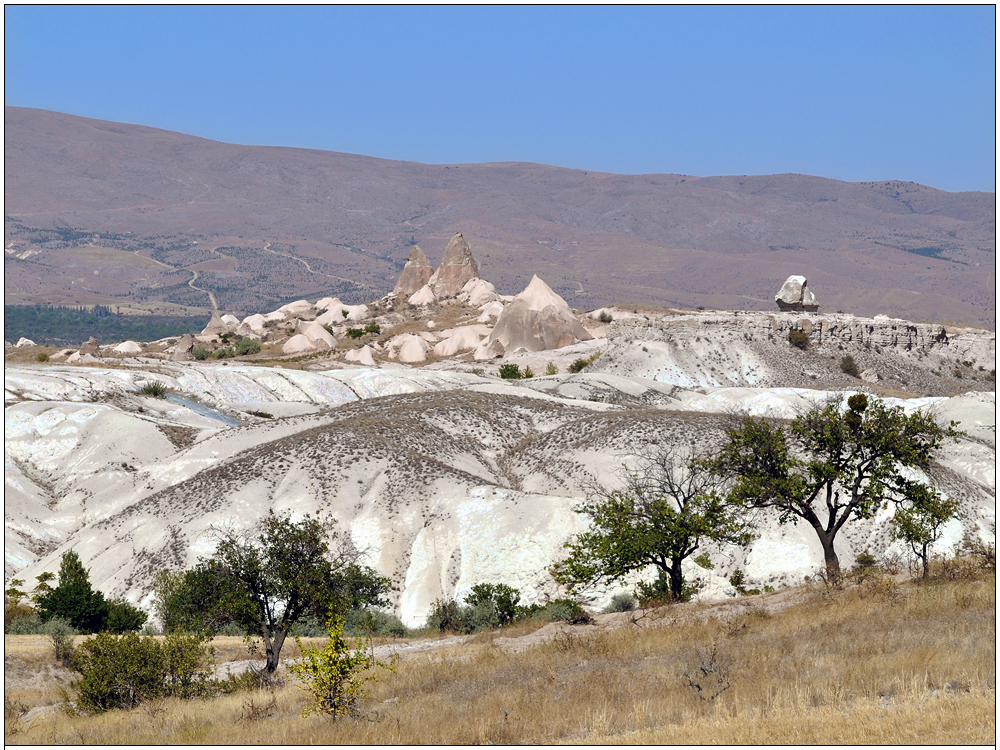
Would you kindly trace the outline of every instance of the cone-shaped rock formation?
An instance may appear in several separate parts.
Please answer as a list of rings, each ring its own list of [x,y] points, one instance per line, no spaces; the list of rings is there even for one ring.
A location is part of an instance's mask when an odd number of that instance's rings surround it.
[[[523,347],[526,351],[536,351],[559,348],[593,338],[576,318],[568,304],[537,276],[533,277],[527,288],[515,297],[513,301],[505,307],[486,344],[499,340],[507,353]]]
[[[479,277],[478,265],[472,255],[471,249],[461,233],[455,233],[447,246],[441,263],[428,282],[437,298],[441,299],[457,296],[468,281]]]
[[[402,272],[394,288],[393,292],[397,295],[408,297],[416,292],[423,286],[429,282],[434,273],[433,267],[426,255],[418,245],[414,245]]]

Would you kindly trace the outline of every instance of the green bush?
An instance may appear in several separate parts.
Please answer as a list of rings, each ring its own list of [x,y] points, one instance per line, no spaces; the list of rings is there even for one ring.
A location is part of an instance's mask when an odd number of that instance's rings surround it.
[[[146,613],[121,598],[108,603],[108,614],[105,620],[104,629],[111,633],[119,634],[127,632],[141,630],[148,617]]]
[[[36,361],[43,363],[49,361],[49,355],[44,352],[39,352],[36,357]]]
[[[633,611],[636,606],[636,599],[632,593],[623,592],[613,596],[610,602],[602,611],[604,613],[609,613]]]
[[[158,381],[147,381],[140,387],[139,391],[144,395],[152,396],[158,398],[162,398],[170,391],[164,382]]]
[[[791,345],[802,350],[807,350],[809,347],[809,337],[807,333],[799,329],[789,329],[788,340]]]
[[[216,687],[210,679],[212,654],[199,637],[186,634],[170,634],[160,642],[156,638],[129,633],[118,636],[108,633],[101,633],[81,643],[71,657],[72,668],[83,676],[76,686],[78,707],[90,713],[99,713],[112,709],[130,709],[147,700],[170,696],[187,698],[211,694]]]
[[[242,356],[259,353],[261,350],[260,342],[252,338],[246,337],[241,339],[236,343],[235,352],[238,356]]]
[[[843,373],[856,378],[860,377],[860,373],[857,365],[854,359],[851,355],[845,355],[840,361],[840,369]]]
[[[203,347],[196,346],[192,350],[192,355],[195,359],[200,361],[208,358],[210,354],[208,350]]]
[[[345,634],[353,637],[373,635],[399,637],[405,637],[409,631],[399,618],[388,612],[378,609],[352,609],[346,614],[344,629]]]
[[[499,373],[500,378],[505,379],[519,379],[523,376],[517,364],[508,363],[500,366]]]

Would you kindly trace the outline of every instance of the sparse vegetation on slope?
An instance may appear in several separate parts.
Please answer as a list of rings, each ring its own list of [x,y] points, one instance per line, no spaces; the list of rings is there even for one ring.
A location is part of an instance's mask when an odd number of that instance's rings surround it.
[[[405,655],[385,681],[372,684],[362,718],[345,717],[334,725],[319,717],[300,718],[309,698],[295,683],[247,698],[246,694],[203,700],[162,699],[148,710],[112,711],[97,717],[38,713],[26,720],[23,709],[58,699],[54,683],[47,694],[7,687],[7,698],[18,721],[5,722],[6,743],[201,744],[222,737],[235,744],[484,744],[611,743],[662,744],[993,744],[995,740],[995,577],[965,562],[964,567],[937,565],[928,584],[905,583],[880,571],[853,578],[842,588],[813,587],[713,605],[678,605],[664,609],[602,616],[594,626],[551,625],[541,630],[512,628],[467,639],[461,644]],[[37,663],[27,642],[6,638],[7,683],[21,681]],[[719,684],[697,678],[699,666],[711,660],[732,686],[718,693]],[[247,721],[247,703],[270,705],[267,722]],[[685,672],[702,682],[708,701],[691,688]],[[235,638],[230,658],[241,658]]]

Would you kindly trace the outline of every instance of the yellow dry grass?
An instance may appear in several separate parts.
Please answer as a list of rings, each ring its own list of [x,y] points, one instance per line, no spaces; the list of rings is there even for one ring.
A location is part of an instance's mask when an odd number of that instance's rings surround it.
[[[205,701],[168,700],[127,712],[73,718],[52,710],[5,736],[7,743],[196,744],[391,744],[543,743],[548,744],[820,744],[995,743],[995,578],[905,585],[879,577],[841,590],[810,589],[784,609],[771,605],[785,593],[708,608],[690,608],[682,617],[648,618],[635,625],[620,617],[616,627],[527,630],[471,639],[458,646],[408,656],[372,690],[363,708],[367,717],[330,722],[320,717],[300,718],[306,694],[291,681],[275,691],[233,695]],[[714,700],[699,698],[689,686],[685,671],[710,695],[731,682]],[[707,676],[695,671],[714,654],[719,672]],[[237,659],[236,638],[233,644],[217,644]]]

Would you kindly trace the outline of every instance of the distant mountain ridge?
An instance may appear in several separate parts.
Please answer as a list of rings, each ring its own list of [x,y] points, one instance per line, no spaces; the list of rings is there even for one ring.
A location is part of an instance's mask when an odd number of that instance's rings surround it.
[[[210,291],[221,309],[244,313],[276,302],[330,291],[359,301],[389,292],[413,245],[419,242],[435,265],[453,232],[463,231],[481,268],[503,293],[518,293],[535,273],[576,307],[587,308],[614,301],[740,309],[773,309],[773,295],[788,274],[805,275],[824,309],[993,325],[995,314],[995,194],[978,192],[950,193],[907,182],[848,183],[803,175],[696,177],[677,175],[618,175],[524,163],[428,165],[316,150],[232,145],[143,126],[112,123],[39,110],[5,107],[5,291],[8,302],[82,304],[161,303],[208,309]]]

